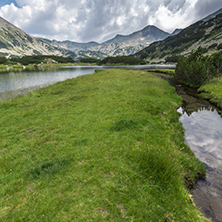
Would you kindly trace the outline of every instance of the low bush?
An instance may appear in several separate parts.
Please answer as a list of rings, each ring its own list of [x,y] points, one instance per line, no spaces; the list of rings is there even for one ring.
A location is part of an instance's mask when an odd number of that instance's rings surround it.
[[[222,73],[222,53],[220,52],[214,54],[210,56],[204,56],[203,54],[203,50],[200,46],[196,51],[191,53],[188,57],[182,56],[178,61],[175,72],[175,78],[179,81],[193,87],[198,87],[214,78]]]
[[[134,65],[141,65],[146,63],[143,59],[132,57],[134,56],[118,56],[116,57],[108,57],[104,59],[99,63],[100,65],[107,64],[117,64]]]
[[[7,62],[7,59],[4,57],[0,57],[0,64],[3,64]]]
[[[97,63],[101,61],[100,59],[92,58],[82,58],[80,61],[84,63]]]
[[[50,55],[35,55],[33,56],[25,56],[21,58],[13,58],[11,59],[12,61],[21,63],[22,65],[35,64],[41,64],[39,63],[43,62],[48,59],[51,59],[59,63],[72,63],[76,62],[70,57],[66,57]]]

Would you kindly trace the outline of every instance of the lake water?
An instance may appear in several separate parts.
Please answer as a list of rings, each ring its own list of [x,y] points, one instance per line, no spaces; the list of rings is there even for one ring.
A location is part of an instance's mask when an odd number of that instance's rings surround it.
[[[167,68],[173,68],[176,66],[170,65],[142,65],[140,66],[137,65],[133,66],[111,66],[113,67],[107,66],[73,66],[46,68],[37,70],[29,71],[24,70],[18,71],[13,71],[2,73],[0,73],[0,100],[4,100],[9,99],[22,94],[25,94],[33,90],[38,89],[63,81],[67,79],[75,78],[83,75],[94,74],[96,69],[120,68],[143,69]]]

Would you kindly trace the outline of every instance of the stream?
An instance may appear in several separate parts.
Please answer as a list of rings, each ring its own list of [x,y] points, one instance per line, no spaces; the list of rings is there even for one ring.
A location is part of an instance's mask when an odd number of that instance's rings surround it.
[[[183,99],[183,104],[177,111],[181,113],[180,122],[182,123],[185,130],[185,139],[187,144],[192,150],[197,158],[203,162],[207,171],[206,178],[203,180],[199,180],[192,191],[193,198],[196,205],[205,216],[215,222],[222,222],[222,118],[217,109],[211,104],[209,102],[198,97],[197,93],[192,91],[192,90],[179,85],[177,85],[176,88],[177,92]]]

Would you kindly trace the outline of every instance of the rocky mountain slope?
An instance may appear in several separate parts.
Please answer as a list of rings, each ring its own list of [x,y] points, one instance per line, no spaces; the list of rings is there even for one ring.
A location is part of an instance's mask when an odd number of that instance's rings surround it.
[[[169,60],[169,57],[174,58],[180,55],[184,55],[189,54],[192,50],[196,50],[200,46],[203,48],[205,53],[210,54],[217,51],[222,50],[222,14],[219,12],[222,12],[222,8],[219,11],[182,30],[180,33],[174,36],[171,36],[162,41],[158,41],[153,43],[149,46],[139,52],[135,54],[135,56],[152,62],[158,62],[162,61]]]
[[[39,38],[35,38],[8,22],[4,19],[0,17],[0,56],[10,57],[11,56],[16,56],[20,57],[26,55],[36,55],[40,54],[49,55],[68,56],[73,56],[73,53],[71,51],[57,47],[54,46]]]
[[[100,44],[95,42],[83,43],[78,43],[70,41],[65,41],[59,42],[54,40],[49,42],[54,46],[59,47],[66,49],[72,50],[75,54],[75,59],[78,59],[88,57],[92,57],[102,59],[108,56],[115,56],[130,55],[135,53],[146,47],[155,41],[162,40],[181,31],[182,30],[175,30],[175,32],[171,34],[163,31],[154,26],[148,26],[143,29],[139,31],[133,33],[129,35],[117,35],[112,39]]]
[[[134,55],[140,58],[155,62],[165,61],[169,57],[173,57],[189,53],[200,46],[204,48],[205,53],[210,53],[222,49],[222,8],[216,12],[210,15],[196,23],[182,30],[176,30],[171,34],[163,31],[154,26],[148,26],[141,30],[128,35],[117,35],[112,39],[100,44],[95,42],[81,43],[69,41],[60,41],[37,38],[31,36],[0,17],[0,56],[16,56],[20,57],[26,55],[40,55],[38,54],[63,56],[67,57],[70,56],[75,60],[79,60],[82,58],[95,58],[102,59],[108,56]]]
[[[63,41],[51,40],[53,41],[46,39],[42,39],[46,42],[56,47],[62,48],[73,51],[73,52],[86,51],[90,48],[93,47],[99,46],[100,44],[96,42],[91,41],[93,42],[84,43],[80,43],[66,40],[67,41]]]
[[[133,33],[129,35],[117,35],[112,39],[100,44],[95,42],[81,43],[69,41],[59,41],[53,40],[53,41],[46,39],[33,37],[0,17],[0,56],[7,56],[5,57],[16,56],[21,57],[25,55],[38,55],[40,54],[49,55],[66,56],[64,57],[71,56],[75,60],[79,60],[82,58],[95,58],[102,59],[108,56],[115,56],[130,55],[135,53],[139,51],[152,43],[152,42],[164,39],[172,34],[163,31],[154,26],[148,26],[141,30]]]
[[[110,55],[108,56],[113,56],[128,55],[133,54],[154,42],[155,41],[162,40],[170,36],[170,34],[161,30],[154,26],[148,26],[143,29],[139,31],[133,33],[129,35],[116,35],[116,37],[101,44],[101,45],[93,47],[90,48],[90,51],[99,51],[103,53]]]

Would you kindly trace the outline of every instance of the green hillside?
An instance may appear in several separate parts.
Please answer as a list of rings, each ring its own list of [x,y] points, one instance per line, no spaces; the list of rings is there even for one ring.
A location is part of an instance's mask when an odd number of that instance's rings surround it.
[[[204,50],[204,54],[211,54],[214,52],[222,50],[222,14],[220,14],[215,17],[209,20],[205,21],[200,21],[188,27],[183,30],[178,34],[174,36],[171,36],[162,41],[159,41],[152,44],[139,52],[135,54],[136,57],[151,61],[169,61],[175,62],[178,56],[190,54],[191,50],[196,50],[200,45]]]
[[[52,55],[68,57],[73,57],[73,52],[72,52],[68,50],[53,46],[42,39],[33,37],[7,21],[4,19],[0,17],[0,56],[9,57],[20,57],[28,55]]]

